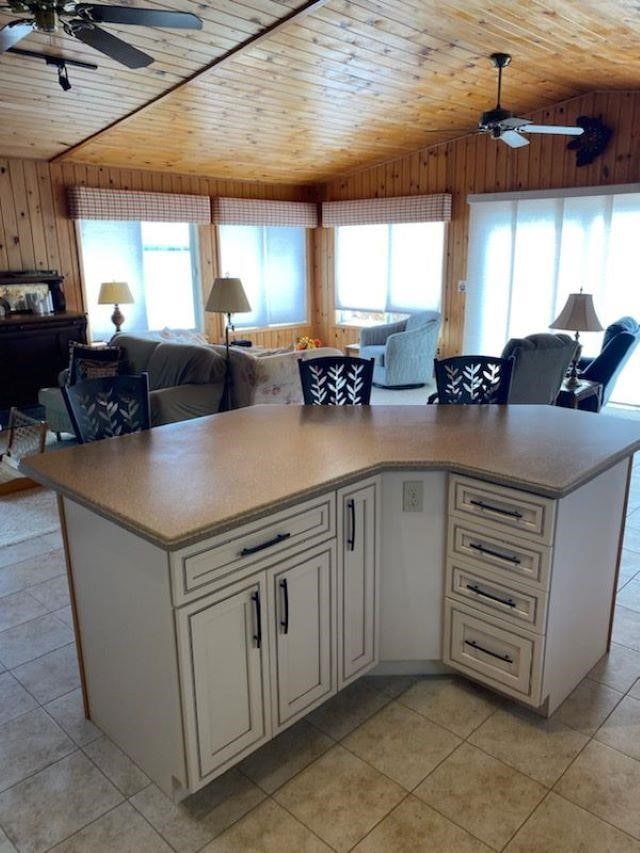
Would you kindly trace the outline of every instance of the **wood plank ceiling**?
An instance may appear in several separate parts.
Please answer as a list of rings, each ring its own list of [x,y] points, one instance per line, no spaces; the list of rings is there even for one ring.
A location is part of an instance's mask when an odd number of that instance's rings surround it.
[[[203,32],[187,33],[123,27],[112,30],[157,57],[151,68],[127,72],[98,55],[99,72],[70,71],[74,87],[69,94],[58,89],[53,71],[26,59],[4,55],[0,60],[0,102],[5,118],[0,129],[0,153],[44,158],[56,154],[75,162],[254,180],[316,182],[454,137],[474,128],[480,112],[495,105],[495,76],[487,57],[496,50],[513,53],[513,63],[505,74],[503,105],[521,114],[596,89],[626,89],[640,87],[640,13],[634,0],[504,0],[489,4],[484,0],[329,0],[322,7],[249,46],[218,67],[206,71],[79,146],[65,150],[136,109],[301,4],[301,0],[211,0],[211,4],[174,0],[161,6],[195,12],[205,19]],[[51,40],[56,51],[91,61],[97,54],[65,38]],[[34,33],[23,46],[41,49],[50,39]]]

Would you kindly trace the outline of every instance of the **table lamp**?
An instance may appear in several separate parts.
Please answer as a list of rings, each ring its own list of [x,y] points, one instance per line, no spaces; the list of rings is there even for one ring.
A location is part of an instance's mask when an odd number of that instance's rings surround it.
[[[241,280],[237,278],[225,276],[215,278],[214,282],[204,310],[211,313],[221,313],[226,315],[225,332],[226,361],[225,368],[224,388],[219,411],[228,411],[230,407],[230,368],[229,345],[229,331],[234,329],[231,318],[232,313],[245,313],[251,311],[251,307],[244,290]]]
[[[119,308],[119,304],[133,304],[134,300],[127,282],[110,281],[101,283],[98,299],[98,304],[102,305],[107,304],[114,304],[114,310],[111,319],[116,328],[116,332],[120,332],[121,327],[125,319]]]
[[[576,387],[579,383],[577,365],[580,357],[581,349],[579,338],[579,331],[601,331],[603,328],[598,318],[594,308],[592,295],[583,293],[581,288],[580,293],[571,293],[559,316],[551,323],[549,328],[556,329],[575,331],[576,348],[574,354],[569,375],[566,381],[567,387]]]

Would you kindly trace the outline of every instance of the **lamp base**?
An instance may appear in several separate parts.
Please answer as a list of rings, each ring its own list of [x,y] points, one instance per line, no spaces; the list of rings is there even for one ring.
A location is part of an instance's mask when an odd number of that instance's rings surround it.
[[[576,388],[580,383],[580,379],[577,366],[581,355],[582,347],[578,339],[577,332],[576,335],[576,346],[569,373],[564,383],[567,388]]]
[[[120,310],[118,304],[115,304],[113,313],[111,316],[111,320],[114,324],[116,328],[116,333],[120,332],[121,327],[125,320],[124,316]]]

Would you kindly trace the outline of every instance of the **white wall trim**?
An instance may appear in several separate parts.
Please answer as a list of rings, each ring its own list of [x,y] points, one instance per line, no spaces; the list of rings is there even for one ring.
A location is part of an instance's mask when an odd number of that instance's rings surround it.
[[[515,201],[530,199],[561,198],[640,193],[640,183],[566,188],[542,190],[521,191],[497,193],[471,194],[467,196],[467,204],[477,203]]]

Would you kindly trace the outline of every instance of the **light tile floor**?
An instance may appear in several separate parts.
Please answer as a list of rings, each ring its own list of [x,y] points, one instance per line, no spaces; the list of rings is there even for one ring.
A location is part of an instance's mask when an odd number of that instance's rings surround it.
[[[0,550],[0,853],[55,851],[59,853],[219,853],[344,851],[454,853],[507,850],[511,853],[640,853],[640,464],[633,476],[613,648],[548,721],[458,678],[363,678],[203,790],[177,807],[83,715],[60,536],[52,533]]]

